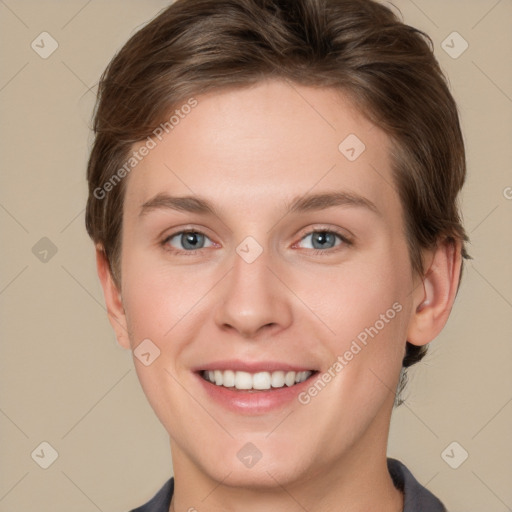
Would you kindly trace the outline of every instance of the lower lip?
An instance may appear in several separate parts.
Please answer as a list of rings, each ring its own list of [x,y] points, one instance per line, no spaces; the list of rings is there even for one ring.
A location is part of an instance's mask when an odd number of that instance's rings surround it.
[[[208,396],[224,407],[230,410],[238,413],[253,414],[263,414],[283,407],[297,399],[298,394],[310,385],[316,373],[304,381],[289,387],[285,385],[281,388],[272,388],[269,390],[243,391],[216,385],[206,380],[196,373],[196,375]]]

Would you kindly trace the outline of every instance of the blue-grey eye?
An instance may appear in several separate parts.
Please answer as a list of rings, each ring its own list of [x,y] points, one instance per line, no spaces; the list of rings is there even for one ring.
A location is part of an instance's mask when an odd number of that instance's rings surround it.
[[[329,249],[334,247],[338,245],[343,241],[340,235],[330,231],[314,231],[302,238],[301,242],[311,237],[311,241],[308,247],[304,247],[310,249]],[[340,243],[336,243],[336,238],[340,239]]]
[[[201,249],[212,245],[208,238],[203,234],[196,231],[184,231],[175,234],[167,239],[166,243],[177,249],[184,250],[192,250]],[[206,244],[208,240],[210,243]],[[177,242],[178,246],[175,245]]]

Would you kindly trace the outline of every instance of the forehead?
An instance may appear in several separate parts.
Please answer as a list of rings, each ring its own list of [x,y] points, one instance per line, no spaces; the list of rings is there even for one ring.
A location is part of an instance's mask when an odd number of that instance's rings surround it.
[[[207,197],[220,206],[229,204],[239,212],[268,210],[271,204],[277,206],[309,191],[319,192],[338,190],[365,196],[384,210],[398,201],[391,174],[389,155],[390,141],[386,134],[366,119],[340,91],[327,88],[307,87],[283,81],[268,80],[249,87],[218,91],[196,96],[197,106],[182,111],[180,116],[174,116],[172,128],[160,138],[152,137],[155,145],[129,174],[125,199],[125,214],[135,215],[144,203],[159,193]],[[135,151],[144,145],[145,141],[134,146]]]

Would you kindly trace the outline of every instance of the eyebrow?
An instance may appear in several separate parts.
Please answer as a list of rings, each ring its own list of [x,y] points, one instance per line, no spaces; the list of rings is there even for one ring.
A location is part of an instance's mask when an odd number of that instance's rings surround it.
[[[366,209],[380,216],[379,210],[373,202],[366,198],[357,194],[344,192],[329,192],[327,193],[310,194],[294,198],[287,206],[286,210],[290,212],[301,212],[316,211],[334,207],[344,206],[361,207]],[[214,206],[207,200],[203,198],[195,196],[172,196],[161,192],[142,204],[139,217],[144,215],[153,210],[166,209],[202,214],[208,214],[219,216]]]

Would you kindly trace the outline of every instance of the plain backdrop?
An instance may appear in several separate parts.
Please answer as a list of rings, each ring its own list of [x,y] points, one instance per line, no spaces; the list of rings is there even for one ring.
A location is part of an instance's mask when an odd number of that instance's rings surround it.
[[[83,224],[86,195],[85,166],[92,139],[89,129],[98,79],[105,66],[127,38],[169,3],[163,0],[0,0],[0,108],[2,123],[0,142],[0,224],[2,235],[2,258],[0,268],[1,348],[0,357],[0,512],[63,512],[126,511],[148,500],[172,473],[168,436],[152,412],[138,384],[130,353],[120,348],[109,325],[95,268],[94,251]],[[394,412],[388,454],[405,462],[419,481],[442,499],[452,512],[503,512],[512,510],[512,285],[512,140],[512,3],[508,0],[395,0],[406,22],[427,32],[434,41],[436,54],[458,102],[467,146],[468,178],[462,201],[465,224],[471,239],[471,256],[448,326],[431,345],[429,357],[412,371],[405,404]],[[47,442],[59,456],[46,470],[40,466],[42,449],[48,462],[52,451]],[[45,59],[40,54],[51,50],[51,43],[59,47]]]

